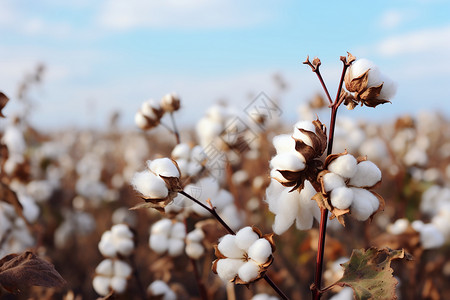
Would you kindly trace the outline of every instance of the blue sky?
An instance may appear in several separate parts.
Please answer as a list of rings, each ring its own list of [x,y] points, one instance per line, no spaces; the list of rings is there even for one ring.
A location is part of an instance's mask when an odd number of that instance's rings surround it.
[[[372,119],[382,119],[426,109],[439,109],[449,115],[447,86],[450,82],[450,7],[449,1],[417,0],[373,1],[289,1],[169,0],[165,1],[111,0],[98,1],[78,0],[44,0],[38,1],[0,0],[0,89],[13,98],[5,113],[11,114],[21,109],[14,99],[18,82],[40,62],[45,63],[47,70],[43,85],[33,92],[34,109],[32,115],[33,124],[45,128],[68,126],[102,126],[111,112],[116,109],[122,113],[122,125],[132,126],[134,114],[144,100],[151,98],[159,99],[167,92],[176,91],[181,95],[183,103],[180,122],[192,123],[204,113],[205,108],[221,98],[244,108],[250,96],[263,91],[270,97],[277,97],[276,89],[271,78],[274,73],[281,73],[291,88],[283,95],[281,104],[287,119],[294,121],[298,104],[322,90],[313,73],[301,63],[307,55],[319,57],[322,61],[322,71],[333,95],[340,73],[339,57],[349,51],[357,57],[365,57],[375,62],[382,71],[399,83],[398,93],[392,104],[373,109],[365,108],[351,112],[351,116]]]

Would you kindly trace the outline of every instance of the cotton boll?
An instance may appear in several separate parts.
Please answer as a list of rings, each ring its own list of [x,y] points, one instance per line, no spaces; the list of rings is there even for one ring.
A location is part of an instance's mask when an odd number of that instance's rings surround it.
[[[363,58],[357,60],[353,62],[348,71],[352,79],[360,76],[369,70],[368,77],[368,87],[377,86],[382,83],[381,82],[380,77],[381,76],[380,72],[378,68],[374,63],[369,60]]]
[[[341,176],[345,178],[352,178],[355,174],[357,170],[357,162],[355,158],[351,155],[350,154],[346,154],[339,157],[334,160],[329,164],[328,169],[328,170]]]
[[[271,254],[272,256],[272,247],[268,240],[264,238],[260,238],[251,245],[248,249],[248,254],[250,258],[260,264],[264,264],[268,259]]]
[[[293,223],[297,215],[299,208],[299,197],[298,193],[294,192],[289,193],[289,188],[283,188],[282,192],[278,196],[276,201],[277,203],[273,205],[275,207],[276,213],[273,211],[276,215],[273,225],[273,229],[276,234],[280,235],[286,231]]]
[[[304,187],[301,191],[299,197],[299,203],[296,218],[296,225],[297,229],[302,230],[307,230],[311,229],[313,225],[314,219],[320,220],[320,210],[317,205],[317,204],[312,198],[316,193],[314,188],[309,181],[304,181]]]
[[[383,81],[383,86],[380,93],[379,98],[382,99],[387,100],[391,99],[395,96],[397,89],[397,84],[389,78],[383,74],[381,74],[381,81]]]
[[[286,181],[286,180],[283,176],[278,170],[272,169],[270,172],[270,176],[271,178],[276,180],[276,182],[279,182],[273,185],[281,186],[280,183]]]
[[[223,237],[222,238],[219,243],[218,246],[219,251],[225,256],[229,258],[243,258],[245,253],[245,252],[236,245],[236,236],[234,235],[228,234]]]
[[[354,176],[350,180],[349,184],[353,186],[360,187],[372,187],[377,183],[381,181],[382,174],[380,170],[373,162],[369,161],[363,161],[357,164],[357,170]]]
[[[351,188],[354,194],[354,199],[359,198],[359,199],[363,199],[368,202],[371,206],[372,210],[372,212],[374,212],[379,209],[379,204],[380,204],[378,199],[374,194],[369,191],[365,189],[359,188]]]
[[[170,256],[175,257],[180,255],[183,253],[185,246],[184,240],[176,239],[169,239],[168,248],[168,253]]]
[[[239,278],[245,282],[249,282],[256,278],[259,274],[260,266],[256,263],[252,261],[249,261],[245,263],[239,268],[238,273]]]
[[[419,220],[416,220],[411,223],[411,226],[415,231],[420,232],[424,225],[423,221]]]
[[[111,287],[116,293],[121,294],[125,292],[127,287],[127,279],[122,277],[116,276],[115,276],[111,278],[110,285]]]
[[[148,100],[142,103],[141,108],[142,113],[149,118],[153,120],[155,120],[158,118],[154,111],[154,109],[159,109],[159,105],[155,100],[151,99]]]
[[[113,262],[111,259],[105,259],[96,267],[95,271],[98,275],[99,274],[106,276],[112,276],[114,275],[114,271]]]
[[[132,232],[127,225],[123,224],[117,224],[113,226],[112,225],[111,231],[113,235],[117,238],[120,238],[133,239],[134,236]]]
[[[106,296],[110,291],[110,281],[111,281],[109,277],[101,276],[95,276],[92,284],[94,289],[96,293],[102,296]]]
[[[135,246],[133,240],[129,239],[115,239],[114,244],[117,252],[124,256],[129,256],[133,251]]]
[[[270,166],[275,169],[283,171],[283,170],[294,171],[294,172],[303,170],[305,167],[305,160],[303,156],[299,153],[295,152],[291,151],[293,152],[288,152],[280,154],[278,154],[272,158],[270,162]]]
[[[195,242],[192,242],[187,244],[185,249],[186,253],[189,257],[194,259],[198,259],[204,254],[205,250],[205,248],[199,243]]]
[[[172,221],[169,219],[161,219],[152,225],[151,230],[151,234],[159,234],[168,236],[171,230],[172,226]]]
[[[167,177],[179,177],[180,175],[178,170],[174,163],[171,159],[167,158],[160,158],[152,161],[147,161],[147,165],[150,170],[156,174],[159,175]]]
[[[131,269],[130,265],[125,262],[120,260],[116,260],[115,262],[114,260],[114,275],[117,276],[126,278],[130,276],[132,272],[132,267]]]
[[[190,156],[191,150],[189,145],[185,143],[180,143],[182,144],[177,144],[173,149],[171,153],[171,157],[176,160],[181,159],[185,160],[189,160],[190,158]]]
[[[414,147],[410,148],[403,158],[404,163],[408,166],[414,166],[412,165],[421,166],[425,166],[428,162],[428,157],[425,151],[417,147],[412,146]]]
[[[313,146],[312,141],[309,136],[300,131],[300,129],[301,129],[315,133],[315,126],[311,123],[313,122],[305,121],[298,121],[294,126],[293,138],[299,140],[303,141],[305,144],[312,147]]]
[[[168,285],[163,281],[159,280],[156,280],[150,284],[147,290],[149,294],[150,294],[153,296],[158,296],[166,294],[170,289]]]
[[[243,264],[245,264],[245,262],[241,259],[237,259],[228,258],[224,259],[217,260],[216,271],[220,278],[224,281],[230,281],[234,279],[238,273],[238,271]]]
[[[353,202],[354,195],[353,191],[349,188],[348,188],[344,186],[332,190],[330,197],[331,201],[331,204],[335,207],[339,209],[347,209]]]
[[[241,249],[246,250],[248,250],[251,245],[259,239],[259,237],[257,233],[253,231],[253,229],[249,226],[248,226],[239,230],[236,234],[235,242],[237,246]]]
[[[337,188],[345,186],[345,183],[342,177],[337,174],[333,173],[327,173],[322,177],[324,186],[325,192],[328,192]]]
[[[150,123],[146,116],[140,111],[139,111],[135,114],[134,119],[134,121],[137,127],[143,130],[145,130],[149,128],[150,127]]]
[[[449,224],[450,216],[450,211],[446,210],[448,211],[443,210],[437,215],[433,217],[431,223],[443,234],[446,239],[450,239],[450,222]]]
[[[141,172],[135,173],[132,179],[131,183],[134,189],[139,192],[144,196],[153,199],[162,199],[168,197],[168,190],[164,180],[150,172],[149,169]]]
[[[360,221],[364,221],[368,219],[373,212],[373,209],[371,203],[364,198],[358,197],[355,192],[355,196],[352,203],[351,208],[350,206],[351,215]]]
[[[295,150],[295,141],[292,137],[292,136],[286,134],[282,134],[274,137],[272,142],[276,150],[276,153],[279,154],[289,152]]]
[[[431,224],[424,224],[421,229],[420,234],[420,240],[423,248],[426,249],[433,249],[441,247],[445,242],[445,240],[444,236],[434,225],[430,223]]]
[[[404,218],[396,220],[393,224],[388,225],[387,230],[388,232],[392,234],[397,235],[401,234],[405,232],[409,226],[410,223],[409,223],[408,219]]]
[[[165,253],[168,249],[169,245],[169,241],[167,237],[167,236],[159,234],[152,234],[154,235],[150,235],[149,241],[149,245],[151,249],[155,251],[156,253],[161,254]]]

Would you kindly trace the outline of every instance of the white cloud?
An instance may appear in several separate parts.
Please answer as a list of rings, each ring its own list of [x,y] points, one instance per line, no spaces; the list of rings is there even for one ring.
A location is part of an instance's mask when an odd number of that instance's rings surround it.
[[[392,29],[397,27],[404,22],[407,18],[407,13],[403,11],[402,12],[395,10],[389,10],[385,12],[384,12],[380,18],[379,21],[379,25],[381,28],[388,29]]]
[[[409,33],[403,35],[393,36],[382,41],[376,48],[380,55],[392,57],[407,54],[418,54],[429,55],[437,52],[442,53],[450,51],[450,26],[443,27],[422,30]]]
[[[181,29],[190,28],[228,28],[249,26],[263,22],[271,18],[277,5],[271,4],[271,8],[267,7],[267,1],[258,1],[254,0],[238,3],[226,0],[218,0],[214,1],[204,0],[198,0],[184,1],[178,0],[150,1],[130,0],[126,1],[120,0],[106,0],[103,4],[98,19],[99,23],[107,28],[118,29],[128,29],[140,27],[161,28],[177,28]]]

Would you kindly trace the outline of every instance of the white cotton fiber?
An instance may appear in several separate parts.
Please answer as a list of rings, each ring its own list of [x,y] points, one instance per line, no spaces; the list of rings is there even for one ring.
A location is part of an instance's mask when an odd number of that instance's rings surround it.
[[[233,205],[234,201],[233,195],[228,191],[223,189],[220,189],[218,193],[211,199],[211,201],[218,211],[223,210],[226,206],[231,205]]]
[[[141,172],[135,173],[131,181],[134,189],[139,192],[145,197],[153,199],[162,199],[168,197],[168,190],[165,183],[163,179],[155,175],[148,170],[146,170]]]
[[[332,190],[330,197],[331,201],[331,204],[335,207],[339,209],[347,209],[353,202],[354,195],[353,191],[349,188],[343,186]]]
[[[307,145],[313,147],[312,142],[308,135],[305,134],[300,131],[300,129],[306,130],[315,133],[315,126],[311,123],[313,122],[305,121],[298,121],[294,126],[293,138],[296,139],[301,140]]]
[[[33,223],[36,221],[39,215],[40,211],[39,207],[32,198],[28,196],[21,193],[18,193],[18,199],[23,208],[23,214],[28,221],[28,222]]]
[[[192,242],[195,242],[200,243],[205,238],[205,234],[204,233],[200,228],[197,228],[187,234],[186,239]]]
[[[165,218],[154,223],[151,228],[151,234],[160,234],[168,236],[171,230],[173,222],[169,219],[165,219]]]
[[[372,212],[374,212],[377,210],[378,210],[380,204],[378,199],[373,193],[368,190],[360,188],[351,188],[354,194],[354,198],[366,199],[364,200],[368,202],[371,204]]]
[[[259,275],[260,266],[256,263],[250,260],[242,265],[239,269],[238,271],[238,275],[240,279],[246,282],[249,282],[254,279]]]
[[[380,170],[373,162],[369,161],[363,161],[358,163],[356,167],[357,170],[353,177],[350,180],[349,184],[353,186],[360,187],[372,187],[381,180],[382,175]]]
[[[171,157],[176,160],[181,159],[185,160],[189,160],[190,158],[190,154],[191,150],[188,144],[184,143],[183,143],[176,145],[173,149],[171,153]]]
[[[170,289],[169,287],[164,281],[160,280],[156,280],[150,284],[147,290],[152,296],[158,296],[163,295],[169,291]]]
[[[114,237],[117,238],[133,239],[133,234],[132,232],[127,225],[123,224],[117,224],[113,226],[112,225],[111,231]]]
[[[156,159],[152,161],[147,161],[147,165],[150,170],[156,174],[159,175],[167,177],[179,177],[180,175],[178,170],[174,163],[171,159],[164,157],[166,158],[162,158]]]
[[[305,161],[304,157],[301,156],[301,154],[291,151],[293,152],[287,152],[280,154],[278,154],[271,159],[270,164],[271,167],[278,170],[283,171],[283,170],[294,171],[294,172],[302,170],[305,168]]]
[[[334,160],[329,164],[328,169],[328,170],[341,176],[346,178],[350,178],[353,177],[356,172],[357,168],[357,162],[355,158],[351,155],[350,154],[346,154],[339,157]]]
[[[273,144],[276,150],[277,154],[294,151],[295,149],[295,141],[292,137],[292,136],[286,134],[282,134],[282,135],[275,136],[273,139]]]
[[[222,259],[218,260],[217,264],[216,271],[220,278],[224,281],[229,281],[235,278],[238,273],[239,268],[245,263],[242,259],[237,259],[225,258],[227,259]]]
[[[135,246],[134,243],[135,242],[131,239],[125,238],[114,238],[114,245],[116,249],[116,251],[122,255],[126,256],[130,255],[133,251]]]
[[[270,172],[270,177],[276,180],[277,184],[276,182],[274,185],[281,186],[280,182],[285,182],[286,180],[278,170],[272,169]],[[272,185],[272,180],[271,183]]]
[[[244,252],[244,251],[237,246],[235,240],[236,240],[236,236],[234,235],[228,234],[223,237],[222,238],[219,243],[218,246],[219,251],[225,256],[229,258],[243,258],[245,253]]]
[[[283,190],[279,196],[277,203],[273,205],[276,206],[276,214],[275,219],[273,225],[273,229],[276,234],[280,235],[286,231],[293,223],[297,215],[299,207],[299,197],[298,192],[294,191],[289,193],[289,188],[283,188]]]
[[[132,269],[129,264],[125,262],[120,260],[116,260],[115,262],[114,260],[114,275],[117,276],[126,278],[130,276],[132,272]]]
[[[397,235],[401,234],[405,232],[409,226],[409,220],[405,218],[403,218],[396,220],[393,224],[389,224],[387,227],[387,232],[391,233],[392,234]]]
[[[389,78],[383,74],[381,74],[381,78],[380,78],[383,83],[383,86],[380,93],[379,98],[382,99],[387,100],[391,99],[395,96],[397,89],[397,84]]]
[[[111,287],[116,293],[121,294],[125,292],[127,287],[127,279],[123,277],[118,276],[114,276],[111,280],[110,285]]]
[[[111,281],[109,277],[101,276],[95,276],[92,284],[94,289],[96,293],[102,296],[106,296],[109,292],[110,282]]]
[[[350,208],[351,214],[355,218],[360,221],[364,221],[368,219],[373,212],[373,209],[371,203],[364,198],[358,197],[355,192],[355,197],[352,204]]]
[[[116,255],[116,250],[114,244],[113,237],[111,231],[107,231],[102,234],[102,235],[101,239],[98,245],[99,250],[103,256],[108,257],[115,257]]]
[[[251,245],[256,241],[259,239],[258,233],[257,235],[250,226],[248,226],[241,229],[236,233],[236,237],[235,242],[237,246],[241,249],[246,250],[248,250]]]
[[[175,223],[174,223],[171,229],[170,236],[172,238],[180,239],[184,239],[186,235],[186,228],[183,222],[177,222]]]
[[[136,125],[136,126],[142,129],[144,129],[148,128],[149,124],[149,120],[147,119],[141,111],[139,111],[135,114],[134,121]]]
[[[114,274],[114,272],[113,263],[111,259],[105,259],[96,267],[95,272],[97,274],[107,276],[113,276]]]
[[[183,253],[185,246],[184,240],[176,239],[169,239],[168,244],[168,254],[173,257],[175,257],[180,255]]]
[[[444,236],[433,224],[429,223],[430,224],[424,224],[420,232],[420,240],[423,248],[426,249],[433,249],[441,247],[445,242],[445,240]]]
[[[333,173],[327,173],[322,177],[324,186],[325,192],[328,192],[339,187],[341,187],[345,186],[345,184],[344,180],[340,175]]]
[[[165,253],[168,249],[169,245],[169,241],[167,237],[167,236],[159,234],[153,234],[155,235],[150,235],[149,241],[149,245],[151,249],[155,251],[156,253],[161,254]]]
[[[272,253],[272,248],[268,240],[264,238],[260,238],[251,245],[248,249],[248,254],[250,258],[260,264],[266,263],[269,257]]]
[[[142,113],[149,118],[155,120],[157,117],[154,111],[153,112],[154,107],[155,109],[159,109],[159,105],[154,99],[150,99],[142,103],[141,108]]]
[[[205,248],[199,243],[195,242],[191,242],[186,245],[185,251],[187,255],[191,258],[196,259],[200,258],[204,253],[205,252]]]
[[[415,231],[420,232],[424,225],[423,221],[419,220],[416,220],[411,223],[411,226]]]

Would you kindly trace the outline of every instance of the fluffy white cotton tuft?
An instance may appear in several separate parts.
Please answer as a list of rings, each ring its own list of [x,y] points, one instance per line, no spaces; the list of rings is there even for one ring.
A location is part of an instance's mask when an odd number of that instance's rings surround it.
[[[173,238],[168,240],[168,254],[173,257],[175,257],[180,255],[183,253],[185,246],[184,240]]]
[[[339,157],[334,160],[329,164],[328,169],[328,170],[341,176],[345,178],[350,178],[354,176],[357,170],[357,162],[355,158],[351,155],[350,154],[346,154]]]
[[[110,259],[105,259],[96,267],[95,272],[97,274],[107,276],[113,276],[114,274],[113,261]]]
[[[92,284],[94,289],[96,293],[102,296],[106,296],[109,293],[110,289],[110,281],[111,281],[109,277],[101,276],[95,276]]]
[[[243,258],[245,253],[245,252],[236,245],[236,236],[234,235],[228,234],[223,237],[222,238],[219,243],[218,246],[219,251],[225,256],[229,258]]]
[[[117,238],[133,239],[133,235],[134,236],[132,232],[127,225],[123,224],[117,224],[113,226],[112,225],[111,231],[113,235]]]
[[[200,243],[205,238],[205,234],[204,233],[200,228],[197,228],[187,234],[186,239],[192,242],[195,242]]]
[[[324,189],[325,187],[325,192],[328,192],[337,188],[345,186],[345,183],[342,177],[337,174],[333,173],[326,173],[323,177]]]
[[[286,231],[294,223],[299,207],[299,195],[295,192],[289,193],[289,189],[283,188],[282,192],[278,195],[278,199],[274,200],[278,203],[273,203],[277,210],[271,211],[276,214],[275,219],[273,225],[273,229],[276,234],[280,235]],[[278,182],[274,184],[280,185]]]
[[[355,198],[354,196],[353,202],[350,208],[351,214],[355,218],[360,221],[364,221],[368,219],[373,212],[373,209],[371,203],[364,198],[358,197],[355,192]]]
[[[156,174],[159,175],[167,177],[179,177],[180,175],[179,171],[172,160],[168,158],[161,158],[151,161],[147,161],[147,165],[150,170]]]
[[[260,238],[251,245],[248,250],[248,254],[250,258],[260,264],[266,263],[269,257],[272,253],[272,248],[268,240],[263,238]]]
[[[153,199],[162,199],[168,197],[168,190],[164,180],[154,174],[148,170],[143,171],[135,173],[131,181],[134,189],[140,193],[145,197]]]
[[[288,152],[280,154],[274,156],[270,162],[271,167],[278,170],[285,170],[294,171],[294,172],[303,170],[305,167],[305,160],[303,156],[302,157],[300,153],[295,152],[291,151],[293,152]]]
[[[295,141],[292,137],[292,136],[286,134],[282,134],[282,135],[275,136],[273,139],[273,144],[276,150],[277,154],[279,154],[294,151],[295,149]]]
[[[98,247],[101,254],[106,257],[115,257],[116,255],[116,249],[114,243],[113,237],[111,231],[107,231],[102,234]]]
[[[163,295],[169,291],[170,289],[169,287],[164,281],[160,280],[156,280],[150,284],[147,290],[153,296],[158,296]]]
[[[150,235],[149,241],[149,245],[151,249],[155,251],[156,253],[161,254],[165,253],[168,249],[169,245],[169,241],[167,237],[167,236],[159,234],[152,234],[154,235]]]
[[[220,278],[224,281],[229,281],[235,278],[238,273],[238,271],[243,264],[245,263],[242,259],[238,259],[226,258],[227,259],[222,259],[218,260],[216,268],[216,271]]]
[[[420,232],[420,240],[422,245],[424,249],[432,249],[441,247],[445,242],[445,238],[443,234],[432,224],[431,223],[429,224],[424,224],[421,229]]]
[[[257,235],[250,226],[248,226],[241,229],[236,233],[236,237],[235,242],[237,246],[241,249],[246,250],[248,250],[251,245],[256,241],[259,239],[258,233]]]
[[[185,143],[180,143],[182,144],[177,144],[173,149],[171,153],[172,158],[177,160],[180,159],[189,160],[190,158],[190,154],[191,150],[189,145]]]
[[[169,235],[170,231],[172,227],[172,221],[169,219],[161,219],[153,224],[151,228],[151,234],[156,234]]]
[[[141,111],[139,111],[135,114],[134,121],[137,127],[144,130],[150,127],[149,121],[144,115]]]
[[[305,134],[300,131],[300,129],[306,130],[315,133],[315,126],[311,123],[313,122],[305,121],[299,121],[294,125],[294,129],[293,138],[296,139],[301,140],[307,145],[313,147],[312,142],[308,135]]]
[[[120,260],[116,260],[115,262],[114,260],[114,275],[117,276],[126,278],[130,276],[132,272],[132,269],[129,264],[125,262]]]
[[[186,236],[186,228],[183,222],[177,222],[173,224],[170,232],[170,236],[171,238],[180,239],[184,239]]]
[[[331,204],[335,207],[339,209],[346,209],[352,205],[353,201],[354,195],[353,191],[349,188],[343,186],[332,190],[330,197],[331,199]]]
[[[419,232],[420,232],[424,225],[423,221],[419,220],[416,220],[411,223],[412,228],[416,231]]]
[[[374,212],[379,209],[379,204],[380,204],[378,199],[374,194],[369,191],[365,189],[359,188],[351,188],[354,194],[354,199],[358,198],[368,202],[371,206],[372,210],[372,212]]]
[[[252,261],[248,261],[241,266],[238,271],[238,275],[240,279],[246,282],[249,282],[254,279],[259,275],[259,271],[260,269],[259,265]]]
[[[401,234],[405,232],[409,226],[409,220],[405,218],[403,218],[396,220],[393,224],[389,224],[387,227],[387,231],[392,234],[397,235]]]
[[[382,174],[380,170],[373,162],[369,161],[363,161],[358,163],[356,168],[356,172],[350,180],[349,184],[353,186],[360,187],[372,187],[381,180]]]
[[[397,83],[392,80],[383,74],[381,74],[381,78],[380,78],[383,83],[383,86],[380,93],[379,98],[386,100],[392,99],[395,95],[397,91]]]
[[[185,251],[187,255],[191,258],[195,259],[199,259],[204,253],[205,252],[205,248],[199,243],[195,242],[191,242],[186,245]]]
[[[115,276],[111,278],[110,285],[111,287],[116,293],[121,294],[125,292],[126,291],[127,283],[127,279],[119,276]]]

